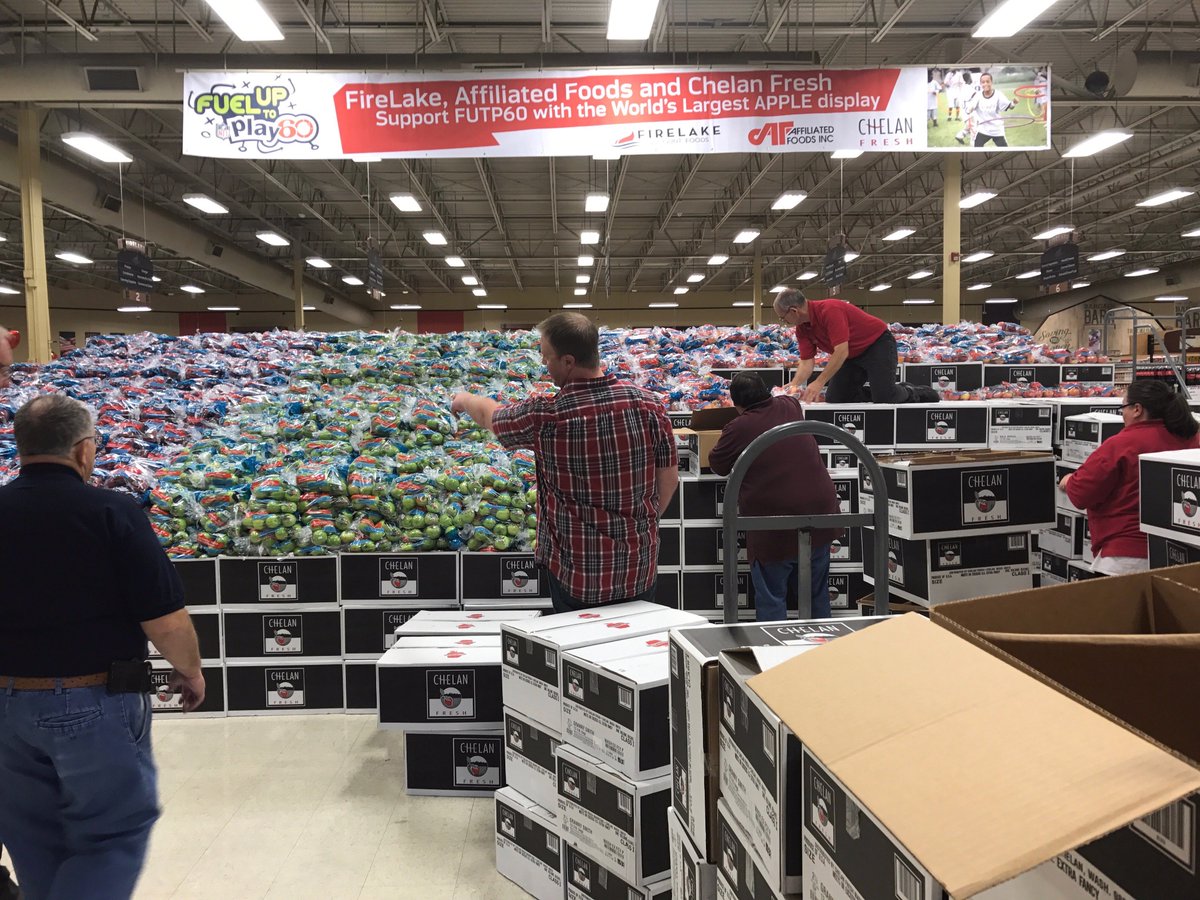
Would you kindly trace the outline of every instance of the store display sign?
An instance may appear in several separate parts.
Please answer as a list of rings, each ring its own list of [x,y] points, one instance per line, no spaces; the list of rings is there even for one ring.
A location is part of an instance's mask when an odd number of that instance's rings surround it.
[[[847,69],[716,67],[629,68],[465,73],[198,71],[186,73],[184,91],[184,153],[198,157],[328,159],[367,154],[395,157],[441,157],[587,155],[602,152],[636,155],[722,152],[825,152],[850,149],[883,152],[1040,150],[1050,147],[1049,67],[1012,63],[992,65]],[[950,122],[945,112],[952,102],[966,111],[963,121]]]
[[[1079,246],[1071,241],[1048,248],[1042,253],[1040,261],[1041,281],[1042,285],[1053,285],[1069,281],[1079,276]]]

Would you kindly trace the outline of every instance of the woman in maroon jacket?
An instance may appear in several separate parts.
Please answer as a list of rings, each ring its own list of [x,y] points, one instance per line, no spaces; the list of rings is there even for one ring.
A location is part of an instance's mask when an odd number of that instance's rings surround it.
[[[740,513],[749,516],[836,514],[840,510],[836,492],[812,435],[799,435],[777,442],[761,454],[746,473],[738,500]],[[740,415],[726,426],[709,456],[709,465],[717,475],[727,475],[743,451],[760,435],[781,424],[804,420],[803,411],[797,399],[789,396],[773,397],[759,374],[746,372],[736,375],[730,385],[731,398]],[[788,592],[795,593],[798,575],[798,540],[795,531],[749,531],[747,538],[748,555],[751,561],[757,620],[762,621],[786,620]],[[828,582],[830,559],[829,545],[839,532],[832,530],[816,530],[811,533],[812,616],[825,619],[831,615]]]
[[[1147,537],[1140,529],[1139,504],[1139,454],[1197,448],[1200,427],[1192,415],[1185,398],[1162,381],[1141,380],[1131,383],[1121,408],[1125,426],[1121,432],[1104,442],[1076,472],[1064,478],[1060,484],[1075,507],[1087,510],[1094,559],[1093,570],[1106,575],[1124,574],[1148,569]]]

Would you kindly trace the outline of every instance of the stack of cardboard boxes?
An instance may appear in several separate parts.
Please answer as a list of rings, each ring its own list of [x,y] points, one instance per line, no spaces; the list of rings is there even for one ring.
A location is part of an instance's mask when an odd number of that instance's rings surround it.
[[[637,602],[505,623],[501,627],[504,737],[509,787],[497,794],[497,869],[531,894],[546,900],[590,900],[660,900],[670,891],[670,864],[666,812],[670,800],[667,636],[670,629],[701,624],[704,618],[656,604]]]
[[[1200,450],[1145,454],[1140,459],[1140,513],[1141,529],[1148,535],[1150,567],[1155,569],[1200,561]]]

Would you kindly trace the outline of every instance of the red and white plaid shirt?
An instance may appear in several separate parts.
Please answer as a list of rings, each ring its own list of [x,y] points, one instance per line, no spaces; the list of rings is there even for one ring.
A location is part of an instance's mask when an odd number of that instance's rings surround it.
[[[508,449],[533,449],[536,458],[539,507],[536,560],[546,566],[573,598],[588,605],[631,598],[651,588],[656,580],[659,544],[656,469],[677,467],[677,456],[672,432],[661,402],[650,393],[607,374],[599,378],[572,380],[553,398],[535,398],[500,407],[492,416],[496,438]]]

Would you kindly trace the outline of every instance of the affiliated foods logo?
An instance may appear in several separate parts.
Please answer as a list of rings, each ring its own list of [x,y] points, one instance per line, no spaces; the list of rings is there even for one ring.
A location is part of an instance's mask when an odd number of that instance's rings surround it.
[[[1171,469],[1172,497],[1172,525],[1191,531],[1200,531],[1200,472],[1188,469]]]
[[[1009,470],[1005,468],[967,471],[961,474],[962,525],[1000,523],[1008,522],[1010,517],[1009,502]]]
[[[386,557],[380,559],[380,597],[396,596],[414,597],[419,596],[418,559],[404,557]]]
[[[199,135],[205,139],[228,143],[242,152],[272,153],[290,145],[305,144],[317,151],[318,146],[315,142],[320,130],[315,117],[297,108],[295,82],[291,79],[279,74],[269,83],[244,80],[239,83],[212,83],[206,91],[189,93],[187,107],[204,121]]]
[[[829,144],[833,142],[834,127],[827,125],[812,124],[797,126],[793,120],[766,123],[759,127],[750,129],[747,133],[747,139],[752,146],[792,146]]]

